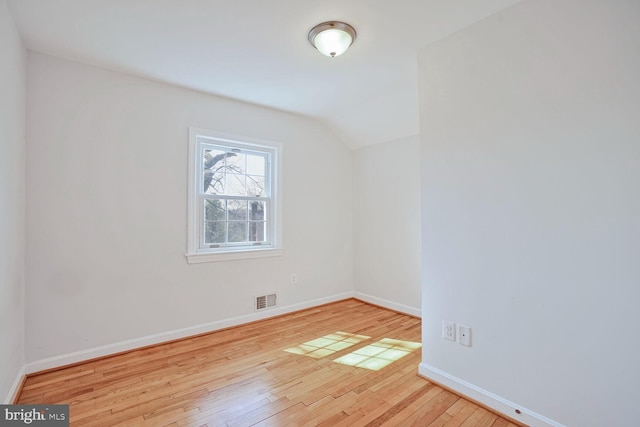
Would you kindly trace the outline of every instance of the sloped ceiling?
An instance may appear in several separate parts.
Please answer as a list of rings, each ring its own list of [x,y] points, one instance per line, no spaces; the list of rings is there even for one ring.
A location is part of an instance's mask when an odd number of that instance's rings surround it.
[[[31,50],[231,98],[314,117],[326,123],[351,149],[417,134],[418,130],[417,51],[422,47],[472,24],[513,4],[519,0],[405,0],[393,1],[363,0],[236,0],[8,0],[9,5],[27,47]],[[358,32],[357,40],[346,54],[332,59],[319,54],[307,41],[308,31],[317,23],[334,19],[349,22]]]

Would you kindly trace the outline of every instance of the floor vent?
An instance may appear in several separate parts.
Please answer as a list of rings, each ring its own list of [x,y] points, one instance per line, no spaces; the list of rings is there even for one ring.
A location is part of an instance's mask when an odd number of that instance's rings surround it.
[[[267,295],[259,296],[255,298],[255,310],[257,311],[262,310],[276,306],[276,301],[277,297],[276,294],[269,294]]]

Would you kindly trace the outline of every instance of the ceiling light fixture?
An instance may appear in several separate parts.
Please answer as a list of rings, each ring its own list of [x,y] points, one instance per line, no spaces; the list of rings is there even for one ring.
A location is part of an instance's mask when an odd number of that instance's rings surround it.
[[[340,55],[346,51],[356,38],[356,31],[352,26],[346,23],[338,21],[329,21],[317,25],[310,30],[308,37],[309,41],[318,51],[327,56],[334,57]]]

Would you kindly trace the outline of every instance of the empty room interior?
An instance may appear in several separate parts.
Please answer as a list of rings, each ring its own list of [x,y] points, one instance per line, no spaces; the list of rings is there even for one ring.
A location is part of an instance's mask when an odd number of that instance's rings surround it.
[[[346,425],[625,427],[639,426],[640,321],[640,5],[637,0],[402,0],[394,2],[346,1],[0,0],[0,396],[5,404],[68,405],[71,425]]]

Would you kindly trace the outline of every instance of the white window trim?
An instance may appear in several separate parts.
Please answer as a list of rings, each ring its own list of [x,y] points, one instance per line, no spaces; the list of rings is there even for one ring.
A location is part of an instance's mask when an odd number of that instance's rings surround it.
[[[199,128],[189,127],[189,167],[188,190],[188,231],[186,260],[190,264],[278,256],[282,255],[282,251],[281,190],[281,172],[282,144],[276,142],[242,136],[227,134]],[[207,250],[199,249],[199,219],[197,203],[198,197],[199,168],[197,163],[198,137],[205,137],[224,145],[230,145],[253,146],[259,148],[274,150],[271,167],[272,171],[271,193],[272,201],[273,233],[271,245],[264,247],[249,246],[245,247],[220,248]]]

